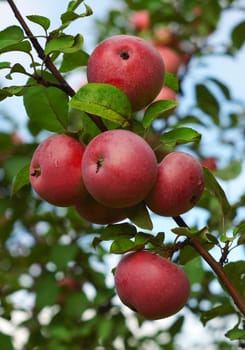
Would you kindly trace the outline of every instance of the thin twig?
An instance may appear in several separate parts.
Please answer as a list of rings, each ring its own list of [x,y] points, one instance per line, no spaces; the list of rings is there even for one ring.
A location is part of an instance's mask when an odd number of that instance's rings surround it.
[[[219,262],[216,261],[213,257],[203,246],[200,241],[196,238],[189,238],[189,243],[202,257],[208,264],[216,274],[222,283],[225,288],[229,293],[237,307],[244,316],[245,316],[245,300],[240,294]],[[187,227],[188,229],[188,225],[185,222],[182,217],[178,216],[177,217],[173,217],[174,221],[181,227]]]

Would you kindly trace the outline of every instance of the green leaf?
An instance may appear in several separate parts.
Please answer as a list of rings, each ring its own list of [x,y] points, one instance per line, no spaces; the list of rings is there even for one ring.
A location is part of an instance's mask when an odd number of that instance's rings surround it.
[[[27,89],[24,95],[24,105],[27,113],[32,122],[38,125],[40,128],[55,132],[61,132],[67,127],[68,123],[68,98],[66,94],[61,90],[52,86],[47,88],[41,85],[37,85]]]
[[[13,195],[17,192],[23,187],[29,184],[29,170],[30,164],[28,163],[22,168],[21,169],[17,174],[14,180],[12,188],[12,195]]]
[[[25,68],[20,64],[18,63],[16,63],[11,69],[7,76],[5,77],[8,79],[12,79],[12,74],[14,73],[18,73],[25,74],[26,72]]]
[[[201,284],[203,279],[205,275],[205,273],[203,268],[202,261],[200,256],[197,256],[197,257],[186,263],[183,267],[183,269],[186,273],[191,284],[192,285],[196,283],[197,283]]]
[[[0,342],[2,349],[7,350],[14,350],[14,346],[13,345],[11,337],[12,339],[12,337],[6,334],[2,333],[0,333]]]
[[[245,21],[241,22],[233,29],[231,34],[232,42],[235,48],[238,50],[243,46],[245,39]]]
[[[228,215],[230,212],[231,208],[227,198],[224,191],[210,170],[204,167],[203,168],[205,183],[205,185],[206,189],[214,195],[218,200],[220,204],[224,215]]]
[[[60,72],[61,72],[65,73],[81,67],[86,66],[88,61],[89,55],[84,51],[81,50],[74,53],[65,53],[63,56],[62,62],[60,68]]]
[[[82,35],[79,34],[74,37],[71,35],[68,35],[62,34],[58,37],[56,37],[49,41],[48,42],[45,48],[45,52],[47,56],[49,53],[53,52],[74,53],[81,49],[81,47],[83,43],[83,39]]]
[[[68,318],[81,318],[82,313],[87,309],[90,307],[90,303],[88,299],[83,291],[82,291],[74,293],[74,292],[70,294],[65,303],[64,307],[64,311]]]
[[[30,42],[26,40],[25,41],[19,42],[0,49],[0,54],[12,51],[18,51],[28,53],[30,52],[32,48]]]
[[[166,86],[171,89],[175,91],[176,92],[180,91],[179,90],[179,81],[175,74],[169,72],[165,72],[164,86]]]
[[[4,61],[5,62],[0,62],[0,69],[3,69],[10,68],[11,64],[10,62]]]
[[[0,89],[0,101],[6,99],[4,98],[15,96],[13,95],[19,96],[23,95],[25,91],[25,87],[21,86],[11,86]]]
[[[237,324],[233,329],[230,330],[225,333],[225,336],[231,340],[245,340],[245,333],[244,329],[239,328]]]
[[[147,208],[143,201],[140,203],[132,207],[128,208],[125,209],[127,217],[136,225],[141,228],[148,230],[152,230],[153,229],[153,225]]]
[[[85,12],[80,14],[78,14],[74,12],[75,10],[83,1],[79,0],[80,1],[71,1],[68,6],[67,11],[61,15],[62,26],[58,29],[61,30],[62,30],[68,27],[74,20],[88,16],[92,15],[93,13],[92,9],[88,6],[89,5],[84,4],[85,8]]]
[[[237,290],[241,295],[244,299],[245,297],[245,280],[244,276],[245,266],[245,261],[240,260],[242,261],[231,262],[225,265],[224,268],[225,272],[226,272],[233,283],[237,289]]]
[[[215,176],[223,180],[230,180],[235,178],[239,176],[242,170],[242,165],[241,161],[237,160],[234,160],[226,167],[222,169],[219,169],[215,171]]]
[[[3,49],[16,44],[20,42],[24,39],[24,35],[23,30],[19,27],[14,25],[14,26],[7,27],[7,28],[0,32],[0,53],[2,49]]]
[[[57,269],[61,270],[67,268],[68,263],[74,259],[78,251],[78,246],[74,245],[54,245],[51,251],[50,260],[51,261],[56,265]]]
[[[57,281],[56,280],[53,275],[49,274],[40,277],[36,285],[36,306],[39,310],[45,307],[46,306],[50,306],[55,304],[57,300],[59,290]]]
[[[219,115],[220,111],[219,104],[216,98],[215,97],[206,86],[201,84],[197,84],[196,87],[196,96],[198,107],[206,114],[211,117],[215,124],[219,126]]]
[[[163,134],[160,138],[160,139],[166,146],[173,147],[177,145],[184,144],[192,142],[198,143],[199,142],[201,138],[201,134],[198,133],[198,132],[191,128],[185,127],[180,127],[182,128],[177,128]]]
[[[125,253],[134,249],[135,245],[130,239],[124,238],[119,239],[121,240],[115,240],[111,245],[110,249],[110,253],[119,254]]]
[[[95,247],[103,241],[114,240],[124,238],[128,239],[135,236],[137,231],[136,230],[135,226],[128,223],[124,223],[120,224],[112,224],[105,227],[100,230],[100,236],[96,237],[93,241],[93,246]]]
[[[169,114],[178,104],[178,102],[173,100],[160,100],[152,103],[146,110],[143,119],[142,123],[145,128],[148,128],[155,119],[159,117],[163,118],[167,117],[171,114]],[[165,112],[169,112],[169,113],[167,113]]]
[[[213,78],[209,78],[208,81],[210,81],[216,84],[220,89],[226,98],[229,100],[231,99],[231,96],[229,88],[224,83],[217,79]]]
[[[205,326],[207,322],[217,317],[220,317],[232,314],[234,313],[234,308],[228,301],[224,303],[215,307],[210,310],[201,313],[201,320],[204,326]]]
[[[27,16],[26,16],[29,21],[30,19],[30,21],[39,25],[44,28],[45,31],[47,31],[50,26],[50,19],[46,17],[38,15],[29,15]]]
[[[130,119],[132,112],[130,103],[126,95],[119,89],[114,86],[109,84],[93,83],[88,83],[79,89],[75,96],[70,100],[70,106],[76,109],[78,109],[87,113],[101,117],[116,123],[124,127],[129,124],[128,120]]]

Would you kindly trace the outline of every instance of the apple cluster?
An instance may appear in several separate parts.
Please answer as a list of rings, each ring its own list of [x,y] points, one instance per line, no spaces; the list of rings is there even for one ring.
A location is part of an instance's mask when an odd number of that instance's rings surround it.
[[[164,216],[177,216],[191,209],[199,200],[204,187],[204,182],[201,164],[192,155],[178,151],[171,152],[158,163],[155,153],[148,142],[133,131],[119,128],[105,131],[97,135],[86,146],[80,140],[66,134],[58,134],[50,136],[41,143],[34,152],[30,166],[30,181],[33,188],[41,198],[56,206],[73,206],[81,217],[93,223],[105,225],[121,221],[127,217],[126,212],[131,207],[143,202],[155,213]],[[156,48],[143,39],[126,35],[116,36],[105,40],[96,47],[89,60],[87,70],[88,83],[104,83],[111,84],[124,91],[132,105],[134,111],[143,109],[156,98],[163,86],[165,67],[161,56]],[[117,267],[115,275],[115,284],[119,296],[124,303],[147,318],[156,319],[169,316],[182,308],[186,301],[189,293],[189,283],[185,274],[177,265],[158,255],[145,251],[140,251],[125,255]]]

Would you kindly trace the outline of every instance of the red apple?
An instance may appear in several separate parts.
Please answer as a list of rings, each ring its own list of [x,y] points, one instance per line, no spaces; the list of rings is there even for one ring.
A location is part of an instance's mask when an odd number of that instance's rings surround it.
[[[164,157],[158,167],[158,175],[155,184],[146,199],[146,203],[151,210],[156,213],[163,216],[177,216],[186,212],[196,205],[204,189],[204,177],[201,165],[199,161],[189,154],[184,152],[175,151]]]
[[[129,21],[132,26],[133,26],[136,31],[140,32],[149,28],[150,24],[150,18],[149,11],[147,10],[140,10],[135,12],[130,16]]]
[[[178,312],[185,304],[188,298],[190,290],[189,280],[183,270],[171,261],[158,255],[145,251],[139,251],[126,254],[121,260],[118,265],[115,272],[115,286],[119,297],[124,304],[148,319],[161,319],[172,315]]]
[[[208,168],[209,170],[213,171],[217,170],[217,159],[214,157],[210,157],[206,158],[201,161],[201,165]]]
[[[111,224],[122,220],[126,218],[126,216],[122,208],[110,208],[103,205],[95,200],[92,196],[88,194],[84,199],[75,205],[75,208],[79,215],[83,218],[90,222],[97,224],[104,225]]]
[[[153,40],[154,44],[159,45],[169,45],[175,42],[175,36],[171,29],[165,26],[158,26],[160,27],[156,27],[153,32]]]
[[[165,70],[174,74],[177,74],[180,67],[182,63],[181,57],[174,49],[170,48],[171,47],[157,45],[156,47],[159,52],[160,53],[165,65]]]
[[[155,155],[148,143],[141,137],[130,131],[118,129],[103,132],[95,137],[87,146],[83,156],[82,167],[83,178],[86,188],[97,201],[108,207],[119,208],[132,206],[142,201],[151,189],[155,181],[157,173],[157,163]]]
[[[54,205],[61,206],[68,206],[72,205],[86,194],[86,190],[83,183],[81,168],[81,163],[85,147],[84,145],[74,138],[61,133],[60,135],[52,135],[45,140],[38,146],[33,155],[30,166],[30,181],[33,188],[41,198]]]
[[[128,97],[131,102],[134,111],[140,110],[152,102],[159,92],[163,84],[165,72],[163,60],[157,49],[147,41],[138,37],[127,35],[115,35],[101,42],[92,53],[89,59],[87,69],[87,74],[88,82],[106,83],[111,84],[122,90]]]

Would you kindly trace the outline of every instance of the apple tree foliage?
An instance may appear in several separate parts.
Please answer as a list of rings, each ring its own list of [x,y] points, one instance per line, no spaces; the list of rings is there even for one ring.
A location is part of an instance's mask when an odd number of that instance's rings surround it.
[[[182,349],[178,335],[191,339],[191,330],[186,331],[186,315],[191,314],[214,334],[208,343],[215,349],[235,349],[245,347],[245,265],[244,258],[245,224],[244,218],[245,192],[240,192],[232,201],[225,189],[241,174],[245,147],[244,101],[235,101],[229,84],[211,75],[191,82],[192,102],[191,108],[181,109],[181,105],[188,99],[185,84],[192,71],[193,61],[202,63],[203,58],[228,57],[232,62],[243,46],[245,39],[245,21],[235,24],[225,45],[213,46],[208,37],[216,30],[223,13],[232,9],[239,9],[242,3],[234,0],[177,1],[157,0],[117,1],[117,8],[109,10],[106,19],[97,22],[94,35],[100,40],[114,34],[126,33],[150,38],[155,27],[163,24],[175,29],[182,49],[191,57],[178,76],[166,74],[165,84],[179,93],[179,106],[168,118],[157,118],[164,112],[176,106],[176,101],[160,101],[151,105],[144,113],[132,114],[130,104],[125,95],[115,87],[98,84],[87,84],[76,93],[68,83],[70,74],[85,69],[89,55],[86,51],[86,37],[81,33],[70,33],[70,24],[92,15],[92,8],[81,0],[67,1],[67,10],[60,15],[60,27],[51,30],[50,19],[39,14],[23,16],[12,0],[7,0],[19,22],[0,30],[0,61],[1,77],[0,100],[20,98],[23,102],[27,116],[26,125],[31,141],[20,140],[16,128],[19,110],[12,115],[2,109],[0,117],[10,128],[0,134],[0,320],[12,322],[18,312],[23,316],[14,328],[27,330],[25,349],[72,349],[105,350],[162,349],[171,350]],[[119,128],[127,128],[148,139],[159,158],[168,152],[178,148],[192,153],[201,160],[210,157],[216,157],[217,170],[205,169],[205,191],[197,207],[185,216],[185,221],[180,217],[168,219],[172,226],[171,230],[165,228],[166,218],[160,226],[154,224],[154,219],[143,204],[128,209],[128,221],[108,226],[93,225],[83,219],[71,208],[59,208],[49,205],[34,194],[29,184],[28,169],[33,152],[42,139],[51,133],[68,133],[87,143],[104,129]],[[122,253],[143,248],[170,257],[187,271],[192,287],[191,295],[185,309],[169,321],[150,322],[151,333],[140,332],[146,322],[143,318],[124,309],[115,297],[111,257],[117,261]],[[136,32],[129,22],[131,14],[142,9],[149,10],[151,26],[142,32]],[[15,334],[0,328],[0,344],[3,349],[15,349]],[[27,65],[20,64],[15,54],[10,62],[11,53],[27,56]],[[42,39],[30,30],[30,25],[42,30]],[[17,75],[24,77],[25,84],[18,84]]]

